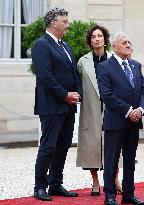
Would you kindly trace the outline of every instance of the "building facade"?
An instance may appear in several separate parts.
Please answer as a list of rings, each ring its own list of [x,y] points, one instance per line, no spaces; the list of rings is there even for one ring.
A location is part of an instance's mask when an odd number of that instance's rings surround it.
[[[132,40],[134,49],[133,58],[136,59],[144,65],[144,56],[143,58],[144,50],[144,39],[143,37],[144,23],[143,19],[144,15],[144,0],[79,0],[75,1],[71,0],[1,0],[0,3],[0,133],[25,132],[36,132],[38,129],[38,118],[33,115],[34,98],[35,78],[28,70],[29,66],[31,63],[31,59],[27,57],[26,52],[23,48],[21,41],[22,37],[21,32],[22,27],[36,20],[39,16],[43,16],[48,8],[52,8],[56,6],[65,8],[69,13],[69,17],[70,21],[75,20],[90,21],[94,21],[107,27],[111,34],[120,31],[126,32]]]

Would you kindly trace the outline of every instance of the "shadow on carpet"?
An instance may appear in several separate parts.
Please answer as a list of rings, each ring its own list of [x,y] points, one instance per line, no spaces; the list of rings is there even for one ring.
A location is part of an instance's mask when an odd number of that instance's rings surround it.
[[[49,201],[43,201],[37,200],[33,197],[32,196],[28,197],[24,197],[20,198],[10,199],[0,200],[0,205],[103,205],[104,203],[104,194],[102,188],[101,189],[101,195],[99,196],[90,196],[90,191],[92,191],[88,188],[86,188],[82,189],[75,190],[79,195],[78,197],[74,198],[68,198],[56,196],[54,196],[52,201],[48,202]],[[135,186],[136,187],[135,191],[135,195],[139,198],[143,200],[144,200],[144,183],[136,183]],[[121,195],[117,195],[117,200],[120,204],[121,200]]]

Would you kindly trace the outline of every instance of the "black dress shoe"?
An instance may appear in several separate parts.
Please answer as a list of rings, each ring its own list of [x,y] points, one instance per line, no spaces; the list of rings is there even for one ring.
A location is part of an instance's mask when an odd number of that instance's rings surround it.
[[[120,203],[125,204],[129,204],[140,205],[144,205],[144,201],[139,200],[138,198],[134,196],[130,197],[124,197],[123,195],[122,200],[122,202]]]
[[[63,186],[58,186],[50,185],[48,193],[49,193],[49,195],[53,196],[57,196],[72,197],[76,197],[79,195],[75,192],[70,192],[66,190]]]
[[[51,201],[52,199],[47,192],[43,189],[38,189],[40,190],[34,191],[34,197],[37,199],[44,201]]]
[[[121,205],[114,199],[106,199],[104,202],[105,205]]]

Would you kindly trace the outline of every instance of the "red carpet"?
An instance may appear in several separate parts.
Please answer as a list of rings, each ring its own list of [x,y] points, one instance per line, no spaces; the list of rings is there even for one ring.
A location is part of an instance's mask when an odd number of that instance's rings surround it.
[[[101,196],[97,197],[94,197],[90,196],[90,189],[88,188],[84,188],[86,189],[81,189],[75,190],[78,192],[79,196],[80,197],[73,198],[57,197],[53,197],[53,201],[47,202],[45,202],[37,200],[33,197],[25,197],[21,198],[13,199],[0,200],[0,205],[103,205],[104,195],[104,194],[101,187]],[[138,183],[134,186],[136,187],[135,195],[141,199],[144,200],[144,183]],[[121,200],[121,195],[117,195],[117,200],[120,204]]]

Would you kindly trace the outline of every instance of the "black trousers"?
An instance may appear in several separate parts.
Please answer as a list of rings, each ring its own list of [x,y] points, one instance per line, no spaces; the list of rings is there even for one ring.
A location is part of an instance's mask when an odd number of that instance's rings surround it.
[[[75,118],[75,114],[74,112],[70,112],[70,113],[58,115],[44,116],[40,116],[42,135],[41,139],[40,140],[40,145],[37,156],[35,167],[35,190],[42,188],[45,189],[50,185],[58,185],[62,184],[63,180],[63,171],[67,153],[69,148],[70,148],[72,141],[74,126]],[[49,171],[49,176],[48,173],[48,169]]]
[[[136,150],[138,145],[139,133],[139,129],[133,126],[134,127],[131,126],[130,128],[126,130],[112,131],[105,131],[104,138],[104,187],[105,197],[107,198],[111,198],[115,199],[115,195],[116,191],[115,186],[115,178],[118,166],[119,159],[121,150],[122,148],[123,162],[123,179],[122,184],[123,196],[132,196],[134,193],[134,178],[135,164]]]

